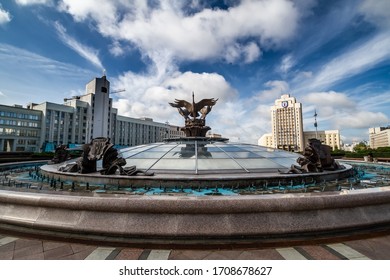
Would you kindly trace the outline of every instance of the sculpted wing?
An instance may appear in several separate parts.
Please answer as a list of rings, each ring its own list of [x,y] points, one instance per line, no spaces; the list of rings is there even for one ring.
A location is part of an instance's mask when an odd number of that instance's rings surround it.
[[[203,99],[197,103],[196,103],[195,107],[196,106],[197,111],[201,110],[202,108],[206,106],[210,106],[210,107],[215,105],[218,100],[219,99],[215,99],[214,98],[210,99]]]
[[[175,99],[175,103],[169,103],[172,107],[181,108],[179,107],[184,107],[189,111],[191,112],[192,110],[192,104],[184,100],[181,100]]]

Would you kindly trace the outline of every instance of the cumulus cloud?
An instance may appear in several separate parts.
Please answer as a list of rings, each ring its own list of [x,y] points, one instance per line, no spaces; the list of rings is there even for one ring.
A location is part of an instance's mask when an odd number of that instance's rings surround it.
[[[226,10],[206,8],[199,9],[192,13],[187,13],[183,4],[179,2],[157,1],[157,4],[150,4],[146,1],[138,1],[127,3],[122,1],[113,2],[98,0],[98,4],[94,1],[80,1],[62,0],[61,9],[69,13],[78,21],[93,19],[97,24],[99,32],[105,36],[126,41],[133,44],[149,56],[159,50],[170,50],[176,59],[185,60],[197,60],[213,58],[220,58],[229,62],[250,63],[259,58],[261,45],[267,48],[280,46],[294,35],[299,19],[299,12],[292,2],[286,0],[264,1],[245,0]],[[239,42],[248,38],[252,39],[249,44]],[[105,11],[102,16],[101,10]],[[195,5],[198,9],[200,5]],[[252,13],[256,13],[255,18]]]
[[[346,109],[350,110],[356,108],[356,103],[344,93],[339,93],[334,91],[331,91],[327,92],[313,92],[308,94],[303,97],[303,101],[306,103],[318,105],[316,106],[320,107],[330,107],[336,109]]]
[[[190,72],[180,73],[182,72],[166,73],[159,76],[157,72],[151,73],[147,76],[140,75],[129,72],[115,80],[116,85],[126,88],[126,93],[118,94],[118,99],[114,105],[118,107],[120,113],[129,116],[137,117],[152,116],[159,121],[175,121],[181,123],[180,115],[175,117],[177,118],[172,119],[172,110],[167,103],[176,99],[192,100],[192,92],[194,92],[196,100],[213,97],[219,99],[219,104],[231,101],[236,98],[236,92],[221,75],[214,73],[196,73]]]
[[[347,115],[342,115],[335,119],[335,125],[340,128],[344,128],[348,129],[353,128],[364,128],[368,129],[370,127],[375,127],[380,126],[389,122],[389,118],[384,114],[380,112],[357,111]]]
[[[385,27],[390,27],[390,1],[386,0],[364,0],[360,6],[359,8],[360,12],[364,15],[365,19],[370,22],[377,26],[387,28]]]
[[[81,56],[102,70],[104,69],[103,65],[98,56],[98,51],[90,47],[86,46],[79,42],[74,38],[67,34],[66,31],[65,27],[58,22],[54,22],[54,26],[60,38],[63,42],[64,43],[76,52]]]
[[[304,121],[307,124],[311,124],[313,120],[313,113],[315,108],[318,114],[318,124],[321,129],[340,129],[342,134],[346,132],[350,134],[353,129],[367,129],[370,127],[380,126],[389,122],[389,118],[383,113],[369,111],[367,106],[355,101],[345,93],[330,91],[328,92],[315,92],[307,94],[302,100],[302,103],[305,104],[304,109],[306,109],[307,117]]]
[[[52,0],[15,0],[18,5],[22,5],[25,6],[29,5],[44,4],[51,4],[52,2]]]
[[[0,25],[5,24],[11,21],[11,16],[9,12],[3,9],[1,5],[0,6]]]
[[[272,80],[274,81],[269,81],[265,83],[265,87],[269,88],[261,91],[256,95],[255,96],[256,102],[262,102],[260,103],[268,102],[272,101],[278,98],[283,94],[287,94],[289,90],[289,86],[287,82],[279,80]]]
[[[110,53],[116,57],[121,56],[125,54],[125,50],[124,49],[118,41],[113,42],[110,46],[110,50],[109,48]]]

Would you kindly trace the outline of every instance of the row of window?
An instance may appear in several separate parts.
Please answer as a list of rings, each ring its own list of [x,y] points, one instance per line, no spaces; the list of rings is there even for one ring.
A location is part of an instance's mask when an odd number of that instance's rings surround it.
[[[21,121],[12,120],[4,119],[0,119],[0,125],[20,126],[29,127],[38,127],[39,125],[39,124],[35,122]]]
[[[37,142],[37,140],[29,139],[25,140],[27,139],[18,139],[17,144],[20,145],[26,145],[24,144],[31,145],[35,145],[39,144]]]
[[[5,117],[16,118],[23,119],[36,120],[40,120],[40,117],[37,115],[26,114],[13,112],[4,111],[0,111],[0,117]]]
[[[38,135],[39,135],[37,130],[16,129],[12,128],[1,128],[0,126],[0,135],[12,135],[21,136],[34,137],[38,137]]]

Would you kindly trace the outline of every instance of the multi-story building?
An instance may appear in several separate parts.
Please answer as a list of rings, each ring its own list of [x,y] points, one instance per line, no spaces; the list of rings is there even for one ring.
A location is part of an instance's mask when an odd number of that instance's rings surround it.
[[[264,134],[260,139],[259,137],[258,144],[258,145],[268,147],[274,147],[273,140],[273,138],[272,133],[266,133],[268,134]]]
[[[304,142],[306,147],[308,143],[308,140],[314,138],[319,140],[324,144],[330,146],[333,150],[340,149],[341,147],[340,134],[339,130],[325,130],[321,131],[305,131],[303,132],[304,136]]]
[[[177,137],[184,136],[184,134],[179,127],[171,125],[167,123],[162,123],[154,122],[153,119],[147,118],[138,119],[129,117],[122,116],[118,115],[116,118],[115,129],[115,133],[114,142],[119,145],[132,146],[149,143],[152,143],[160,141],[166,138],[172,138]]]
[[[98,137],[109,137],[114,144],[125,146],[131,146],[161,141],[166,138],[185,136],[179,127],[164,123],[155,122],[150,118],[138,119],[117,115],[117,109],[112,107],[112,100],[109,96],[110,82],[104,77],[92,79],[86,86],[86,94],[65,99],[63,104],[47,102],[39,104],[30,103],[27,108],[13,107],[1,105],[0,118],[0,149],[7,151],[19,151],[23,150],[34,151],[53,151],[59,144],[74,145],[87,143],[92,139]],[[26,116],[30,120],[23,122],[18,116]],[[28,128],[21,128],[25,124]]]
[[[12,106],[0,105],[0,151],[25,151],[34,152],[39,151],[41,125],[42,121],[42,113],[39,111],[27,109],[18,105]]]
[[[303,151],[304,147],[303,131],[302,112],[302,107],[301,103],[296,102],[296,99],[288,94],[285,94],[275,101],[275,105],[271,107],[272,134],[273,140],[273,147],[286,150],[293,151]]]
[[[378,148],[379,147],[389,147],[390,145],[390,126],[386,126],[388,127],[381,127],[369,128],[369,137],[370,147],[374,149]]]
[[[296,102],[296,99],[288,94],[285,94],[275,101],[275,105],[271,107],[272,133],[264,134],[258,141],[258,145],[292,151],[303,151],[308,142],[309,139],[314,138],[319,139],[324,144],[332,147],[333,150],[341,148],[340,132],[337,130],[309,131],[303,131],[302,111],[302,107],[301,103]]]

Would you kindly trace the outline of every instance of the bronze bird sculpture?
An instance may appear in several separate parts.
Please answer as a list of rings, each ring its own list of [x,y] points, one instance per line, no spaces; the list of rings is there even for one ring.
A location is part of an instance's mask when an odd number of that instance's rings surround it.
[[[194,92],[192,95],[193,98],[192,103],[182,100],[175,99],[175,103],[169,103],[171,106],[179,109],[179,113],[185,117],[187,119],[189,114],[193,119],[196,119],[199,115],[200,111],[202,115],[201,119],[205,119],[206,115],[211,111],[211,107],[215,105],[218,100],[218,99],[211,98],[213,99],[203,99],[195,104],[194,96]],[[187,114],[188,111],[188,116]]]

